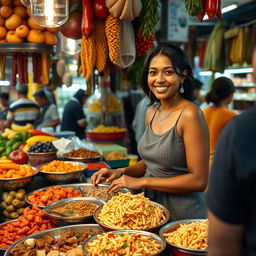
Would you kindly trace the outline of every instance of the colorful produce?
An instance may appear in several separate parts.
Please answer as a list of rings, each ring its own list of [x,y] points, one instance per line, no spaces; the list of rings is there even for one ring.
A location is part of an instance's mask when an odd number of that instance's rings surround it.
[[[1,205],[2,212],[6,221],[10,220],[11,219],[16,219],[21,215],[23,214],[24,208],[26,204],[25,198],[26,192],[24,189],[20,189],[17,191],[3,192],[2,196],[2,200]]]
[[[42,53],[41,56],[42,65],[41,63],[42,69],[42,84],[47,84],[49,83],[49,79],[50,65],[51,61],[50,60],[50,55],[46,53]]]
[[[29,128],[28,133],[33,136],[41,135],[48,136],[52,136],[51,134],[35,129],[30,129]]]
[[[90,150],[83,148],[79,148],[81,149],[73,150],[70,152],[66,154],[65,153],[65,157],[83,158],[93,158],[98,157],[101,155],[98,152]]]
[[[46,205],[55,201],[56,201],[68,198],[77,197],[82,197],[82,194],[77,190],[71,187],[67,187],[55,186],[54,187],[46,188],[48,189],[41,191],[35,191],[30,195],[28,197],[28,201],[34,204],[42,206],[46,206]]]
[[[125,130],[126,129],[115,126],[106,126],[101,124],[99,125],[95,128],[90,130],[90,132],[101,133],[109,133],[124,132]]]
[[[153,46],[153,42],[155,38],[155,34],[154,33],[149,37],[145,39],[140,33],[140,31],[136,30],[135,35],[135,42],[136,52],[136,56],[140,56],[147,53]]]
[[[26,153],[21,149],[17,149],[13,151],[9,154],[8,158],[15,163],[20,164],[24,164],[28,162],[28,157]]]
[[[32,168],[31,166],[27,165],[26,164],[22,165],[17,164],[10,160],[0,160],[0,178],[3,179],[8,178],[6,179],[13,178],[18,178],[30,176],[35,174],[35,172]]]
[[[92,34],[94,26],[93,9],[92,3],[91,0],[82,0],[82,7],[83,11],[82,22],[82,35],[84,35],[88,40],[88,37]]]
[[[41,153],[52,152],[56,152],[57,150],[53,144],[51,143],[53,142],[37,142],[37,143],[33,145],[29,148],[27,152],[30,153]]]
[[[120,20],[110,15],[109,15],[106,20],[105,25],[105,33],[107,38],[109,50],[109,57],[111,61],[115,64],[118,58],[119,50],[120,32]]]
[[[28,123],[27,125],[23,126],[18,125],[13,123],[11,126],[11,129],[16,132],[20,133],[30,131],[28,130],[32,128],[32,124]]]
[[[59,138],[51,136],[39,135],[37,136],[33,136],[29,138],[26,142],[27,144],[31,146],[37,143],[38,142],[49,142],[54,141],[59,139]]]
[[[108,168],[108,165],[105,163],[87,163],[88,168],[86,169],[89,170],[100,170],[102,168]]]
[[[106,19],[109,14],[109,11],[106,5],[106,4],[105,0],[93,0],[93,8],[94,14],[97,18],[102,19]]]
[[[7,224],[3,226],[2,227],[0,231],[0,248],[2,249],[6,249],[12,245],[13,243],[22,238],[34,233],[48,229],[52,228],[55,226],[54,225],[44,213],[41,209],[35,206],[30,206],[25,208],[23,212],[23,216],[21,216],[15,221]]]
[[[210,21],[214,21],[213,20],[216,15],[218,7],[218,0],[206,0],[206,12]]]
[[[82,170],[84,169],[84,167],[80,165],[75,165],[71,163],[64,162],[62,161],[55,160],[47,164],[40,167],[39,168],[40,171],[43,172],[56,172],[61,173],[66,172],[70,172]]]
[[[205,8],[205,4],[206,4],[205,0],[201,0],[200,9],[199,13],[198,14],[198,19],[201,23],[202,22],[206,12]]]
[[[191,16],[198,16],[198,15],[200,11],[201,0],[185,0],[185,8],[187,13]]]

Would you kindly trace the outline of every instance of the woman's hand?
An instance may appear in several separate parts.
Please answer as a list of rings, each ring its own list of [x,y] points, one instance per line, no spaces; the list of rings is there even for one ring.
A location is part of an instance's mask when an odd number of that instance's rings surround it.
[[[112,181],[121,177],[123,173],[123,169],[116,169],[114,170],[106,168],[103,168],[98,171],[99,172],[94,173],[91,177],[91,179],[93,186],[96,186],[101,183],[106,182],[112,182]]]
[[[136,178],[124,175],[119,178],[114,180],[110,185],[108,191],[108,193],[114,192],[120,188],[127,188],[133,190],[138,190],[142,188],[143,188],[143,183],[144,179],[142,178]]]

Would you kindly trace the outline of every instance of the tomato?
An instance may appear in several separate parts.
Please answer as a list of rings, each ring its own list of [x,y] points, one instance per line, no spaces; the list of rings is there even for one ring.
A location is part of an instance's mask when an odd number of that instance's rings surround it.
[[[26,143],[22,144],[18,147],[18,149],[23,150],[23,148],[27,145],[25,144]]]
[[[14,162],[15,163],[20,164],[24,164],[28,162],[28,158],[27,154],[20,149],[17,149],[15,150],[10,153],[8,158]]]
[[[105,0],[94,0],[93,3],[93,8],[95,16],[100,19],[106,19],[109,14],[109,11],[107,7],[106,8]]]

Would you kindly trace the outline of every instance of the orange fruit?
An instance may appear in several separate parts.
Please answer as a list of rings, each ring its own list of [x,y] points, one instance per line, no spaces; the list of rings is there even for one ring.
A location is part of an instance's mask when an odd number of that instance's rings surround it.
[[[23,39],[18,37],[15,33],[15,31],[8,31],[6,35],[6,38],[5,38],[8,43],[18,43],[23,42]]]
[[[33,29],[31,30],[30,30],[27,37],[27,41],[33,43],[44,43],[45,38],[44,37],[44,33],[42,31],[34,29]]]
[[[12,4],[12,0],[1,0],[1,4],[4,5],[11,5]]]
[[[60,30],[57,28],[52,28],[54,27],[50,28],[48,28],[50,27],[46,28],[46,30],[54,34],[58,32]]]
[[[14,13],[22,17],[23,18],[25,18],[27,16],[26,9],[26,8],[22,6],[18,6],[14,8]]]
[[[44,43],[48,45],[52,45],[56,44],[57,40],[56,36],[50,32],[49,31],[45,31],[43,32],[44,34]]]
[[[4,26],[5,22],[5,20],[1,15],[0,17],[0,26]]]
[[[19,6],[23,6],[23,5],[20,0],[14,0],[13,3],[14,5]]]
[[[30,17],[29,17],[28,21],[27,19],[28,25],[31,29],[40,30],[41,30],[41,31],[45,29],[39,25]]]
[[[19,15],[15,14],[12,14],[5,22],[5,27],[9,30],[15,30],[20,24],[21,26],[22,20],[22,19]]]
[[[5,37],[7,33],[7,31],[5,27],[1,26],[0,27],[0,39],[6,38]]]
[[[24,25],[21,25],[17,27],[15,31],[15,32],[18,37],[23,38],[27,37],[28,33],[29,33],[29,29],[28,26]]]
[[[7,18],[12,15],[13,11],[11,7],[9,6],[4,5],[4,7],[3,5],[0,9],[0,14],[3,18]]]
[[[28,16],[31,16],[31,9],[29,8],[28,7],[26,11]]]

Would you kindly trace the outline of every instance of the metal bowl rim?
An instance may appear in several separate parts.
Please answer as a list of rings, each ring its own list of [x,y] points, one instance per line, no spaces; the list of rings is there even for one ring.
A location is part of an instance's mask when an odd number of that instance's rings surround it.
[[[85,158],[71,157],[65,156],[65,153],[63,156],[65,159],[72,160],[72,159],[77,160],[84,161],[94,159],[100,159],[102,156],[102,154],[101,154],[98,156],[97,157]]]
[[[85,201],[89,202],[93,204],[93,202],[101,203],[102,205],[106,202],[103,200],[98,198],[90,197],[76,197],[72,198],[68,198],[53,202],[44,207],[43,211],[49,216],[58,220],[76,220],[85,219],[93,216],[93,213],[89,215],[83,216],[74,216],[68,217],[52,215],[51,213],[47,212],[47,209],[52,209],[50,208],[54,206],[63,203],[72,203],[75,201]],[[95,204],[93,205],[96,205],[96,209],[94,211],[99,207],[101,207]]]
[[[9,181],[20,180],[28,178],[32,178],[33,177],[39,173],[39,170],[35,167],[31,166],[31,167],[35,173],[32,175],[23,177],[13,178],[0,178],[0,182],[3,181]]]
[[[48,164],[43,164],[36,167],[39,171],[40,173],[44,174],[61,175],[65,174],[65,175],[69,174],[82,172],[86,170],[88,167],[85,163],[70,161],[64,161],[62,162],[69,163],[70,163],[74,165],[79,165],[84,167],[84,169],[75,171],[67,172],[48,172],[42,171],[38,168],[43,166],[46,165]]]
[[[30,205],[34,205],[40,208],[43,208],[47,206],[38,205],[31,203],[28,199],[28,197],[34,193],[34,192],[39,191],[39,192],[42,191],[49,189],[47,188],[52,188],[57,186],[66,187],[71,187],[75,189],[77,187],[79,190],[79,187],[92,187],[94,186],[90,183],[75,183],[71,184],[66,184],[54,185],[48,186],[38,189],[32,191],[26,194],[25,199],[26,202]],[[121,188],[118,190],[125,190],[123,191],[118,191],[121,192],[125,193],[132,192],[129,189],[125,188]],[[98,184],[99,187],[107,187],[110,185],[105,183],[103,184]],[[101,200],[103,200],[102,198]]]
[[[180,224],[188,224],[194,222],[203,222],[207,220],[208,219],[183,219],[185,220],[180,220],[171,222],[167,224],[166,224],[160,228],[159,233],[160,237],[168,244],[174,248],[181,249],[187,252],[191,252],[206,253],[209,251],[207,250],[193,249],[182,246],[176,245],[169,242],[166,239],[163,235],[169,228],[175,225]]]
[[[161,223],[155,226],[141,229],[133,229],[139,231],[144,231],[148,232],[148,230],[152,230],[157,229],[162,226],[166,224],[170,218],[170,211],[164,206],[156,202],[150,201],[150,203],[156,206],[157,206],[163,210],[166,217],[166,219]],[[95,221],[100,225],[107,229],[110,229],[118,231],[124,230],[124,229],[112,227],[105,224],[101,223],[97,216],[100,210],[102,209],[103,205],[102,205],[95,209],[93,216]]]
[[[104,234],[106,233],[121,234],[126,233],[131,234],[136,233],[134,234],[139,234],[137,233],[148,236],[154,239],[160,243],[161,245],[161,249],[155,254],[150,256],[154,256],[158,255],[163,252],[166,247],[166,241],[162,239],[159,235],[147,231],[141,230],[117,230],[115,231],[104,232]],[[94,235],[83,243],[82,246],[83,253],[87,256],[90,256],[86,251],[85,249],[88,243],[96,239],[97,239],[97,235]]]
[[[103,233],[104,231],[101,226],[97,224],[93,224],[91,223],[89,224],[77,224],[65,226],[60,227],[56,227],[54,228],[41,231],[27,236],[23,238],[22,238],[13,244],[7,249],[6,248],[4,256],[8,256],[9,251],[21,243],[30,238],[34,238],[34,237],[39,235],[40,236],[56,231],[60,230],[78,228],[91,228],[96,227],[102,229]]]
[[[49,154],[50,155],[56,154],[58,150],[54,151],[48,152],[37,152],[39,153],[33,152],[27,152],[28,155],[33,155],[31,156],[38,155],[40,156]]]

